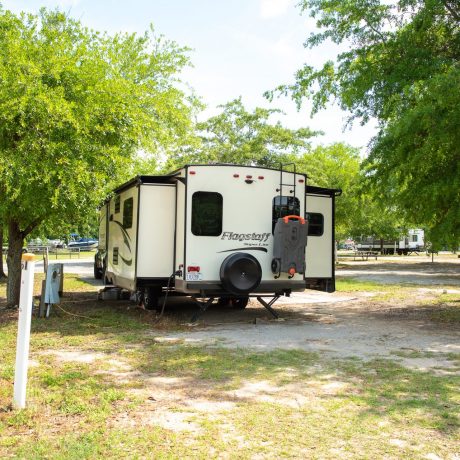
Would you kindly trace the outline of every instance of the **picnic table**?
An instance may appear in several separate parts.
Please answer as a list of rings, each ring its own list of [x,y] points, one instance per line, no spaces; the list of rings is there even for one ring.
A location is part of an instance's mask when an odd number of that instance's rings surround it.
[[[360,260],[366,261],[370,258],[368,257],[375,257],[375,260],[377,260],[379,253],[375,251],[355,251],[354,254],[354,259],[356,262],[357,258]]]

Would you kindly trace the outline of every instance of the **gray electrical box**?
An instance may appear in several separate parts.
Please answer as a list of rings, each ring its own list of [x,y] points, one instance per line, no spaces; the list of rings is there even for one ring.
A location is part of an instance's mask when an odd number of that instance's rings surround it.
[[[307,242],[308,226],[308,222],[301,218],[294,220],[287,218],[279,218],[275,226],[274,233],[274,242],[273,257],[271,267],[274,274],[278,276],[282,273],[288,273],[291,277],[296,273],[305,273],[305,250]]]
[[[48,265],[47,273],[46,278],[46,283],[45,298],[44,300],[45,304],[56,304],[60,302],[60,297],[59,293],[61,286],[61,278],[63,275],[63,263],[54,263]]]

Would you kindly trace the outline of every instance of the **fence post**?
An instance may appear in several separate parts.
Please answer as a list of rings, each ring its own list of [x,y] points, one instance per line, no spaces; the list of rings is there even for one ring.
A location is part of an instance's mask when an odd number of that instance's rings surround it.
[[[32,309],[32,303],[34,283],[35,258],[33,254],[26,253],[22,255],[22,267],[19,309],[18,330],[16,356],[13,403],[14,407],[21,409],[25,408],[26,402],[26,393],[30,336]]]

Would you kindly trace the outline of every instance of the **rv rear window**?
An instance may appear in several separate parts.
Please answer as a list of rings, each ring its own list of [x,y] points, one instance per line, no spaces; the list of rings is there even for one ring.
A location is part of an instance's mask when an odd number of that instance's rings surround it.
[[[123,206],[123,226],[126,230],[132,227],[133,219],[133,199],[132,197],[125,200],[124,199]]]
[[[272,234],[278,219],[290,215],[300,215],[300,202],[297,197],[285,196],[277,196],[273,198],[272,219]]]
[[[322,236],[324,231],[324,217],[322,214],[318,213],[308,213],[307,212],[306,217],[308,221],[308,236]]]
[[[197,236],[219,236],[222,232],[223,200],[223,198],[221,194],[213,192],[195,192],[192,196],[192,217],[191,219],[192,233]]]

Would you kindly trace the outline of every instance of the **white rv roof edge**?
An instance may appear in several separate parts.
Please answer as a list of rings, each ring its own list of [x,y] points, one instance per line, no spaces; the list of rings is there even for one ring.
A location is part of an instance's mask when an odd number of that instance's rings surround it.
[[[199,163],[195,164],[191,163],[189,164],[185,164],[184,166],[169,173],[166,175],[171,177],[177,175],[184,169],[192,167],[230,167],[247,168],[251,168],[275,171],[279,172],[281,170],[278,168],[274,168],[265,166],[253,165],[246,165],[230,163],[219,163],[207,164]],[[307,174],[300,172],[296,172],[296,175],[303,176],[308,178]],[[283,170],[283,173],[294,173],[294,171]]]

